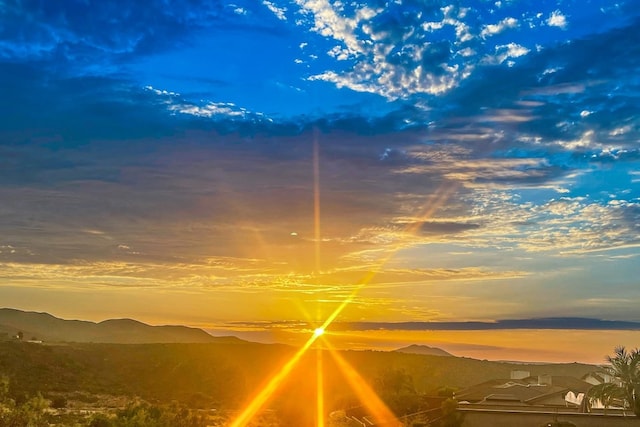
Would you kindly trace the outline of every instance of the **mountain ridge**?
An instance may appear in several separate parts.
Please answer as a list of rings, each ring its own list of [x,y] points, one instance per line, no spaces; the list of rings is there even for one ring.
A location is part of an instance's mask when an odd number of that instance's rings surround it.
[[[216,337],[201,329],[179,325],[150,325],[130,318],[112,319],[96,322],[81,320],[70,320],[62,319],[45,312],[24,311],[12,308],[0,308],[0,334],[4,333],[8,336],[15,336],[21,331],[25,340],[39,340],[49,342],[84,342],[126,344],[169,343],[192,343],[245,342],[234,336]]]

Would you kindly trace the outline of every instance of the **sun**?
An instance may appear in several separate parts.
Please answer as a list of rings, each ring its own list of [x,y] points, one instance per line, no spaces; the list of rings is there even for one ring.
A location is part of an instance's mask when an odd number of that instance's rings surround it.
[[[319,327],[314,330],[314,336],[318,337],[324,334],[325,332],[324,328],[320,327]]]

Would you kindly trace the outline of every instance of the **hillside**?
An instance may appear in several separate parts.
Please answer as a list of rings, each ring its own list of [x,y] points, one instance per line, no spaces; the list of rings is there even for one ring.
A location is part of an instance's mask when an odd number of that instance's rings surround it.
[[[453,356],[452,354],[445,351],[439,348],[423,345],[419,345],[416,344],[394,350],[395,352],[402,353],[417,354],[439,356]]]
[[[22,332],[25,340],[35,339],[47,342],[78,342],[113,343],[204,343],[241,341],[234,337],[214,337],[200,329],[183,326],[153,326],[131,319],[113,319],[97,323],[88,321],[72,320],[64,320],[53,316],[47,313],[29,312],[8,308],[0,308],[0,335],[15,336],[18,332]]]
[[[138,396],[146,399],[165,401],[177,400],[192,406],[237,406],[257,391],[297,350],[292,347],[244,342],[197,344],[81,344],[45,345],[14,341],[0,342],[0,375],[8,377],[15,393],[80,393]],[[532,375],[548,374],[579,377],[595,369],[592,365],[574,364],[530,365],[502,363],[463,358],[373,351],[340,351],[343,357],[367,383],[375,386],[376,380],[388,372],[401,371],[408,375],[419,393],[434,394],[442,386],[462,388],[492,379],[509,377],[511,369],[529,370]],[[295,402],[300,402],[308,393],[315,393],[315,388],[308,385],[314,381],[317,351],[309,351],[300,361],[280,389],[279,397],[295,396]],[[352,397],[347,381],[329,352],[325,352],[323,366],[328,407],[343,407]]]

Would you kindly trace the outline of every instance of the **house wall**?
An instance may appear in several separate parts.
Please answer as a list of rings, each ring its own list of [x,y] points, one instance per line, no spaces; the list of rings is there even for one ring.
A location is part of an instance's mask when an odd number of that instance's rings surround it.
[[[461,427],[539,427],[554,420],[555,412],[549,412],[499,411],[488,410],[460,409],[460,412],[464,414],[464,421]],[[640,418],[630,415],[631,416],[574,413],[561,413],[557,415],[557,421],[568,421],[573,423],[578,427],[640,427]]]

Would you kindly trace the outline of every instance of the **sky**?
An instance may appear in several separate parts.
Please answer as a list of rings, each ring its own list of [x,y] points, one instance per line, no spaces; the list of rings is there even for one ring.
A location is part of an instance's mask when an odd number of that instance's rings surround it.
[[[518,0],[453,2],[441,0],[352,1],[306,0],[169,1],[5,0],[0,7],[0,306],[47,312],[63,318],[95,320],[125,316],[154,324],[184,324],[261,341],[296,343],[335,312],[334,339],[344,348],[392,348],[411,343],[436,344],[458,355],[492,359],[601,361],[618,344],[636,347],[640,341],[640,37],[639,0]]]

